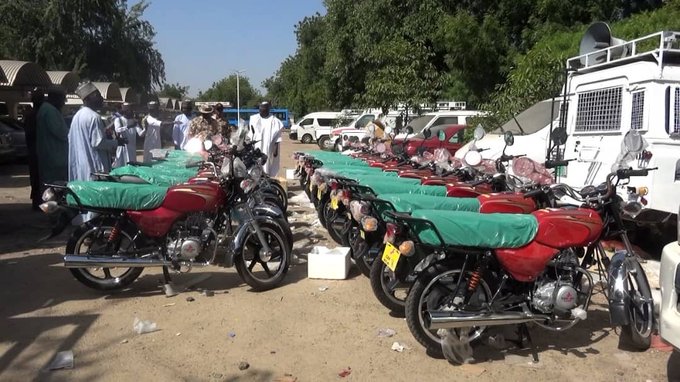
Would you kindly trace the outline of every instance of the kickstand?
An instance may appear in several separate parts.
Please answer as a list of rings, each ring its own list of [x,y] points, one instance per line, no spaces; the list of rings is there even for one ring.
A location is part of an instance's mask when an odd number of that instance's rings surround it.
[[[532,340],[528,327],[526,323],[518,324],[518,338],[516,342],[521,349],[525,348],[524,344],[526,338],[526,342],[531,351],[534,363],[538,363],[539,361],[537,350]]]
[[[164,284],[163,286],[166,297],[172,297],[178,295],[178,292],[173,288],[173,284],[167,266],[162,267],[163,270]]]

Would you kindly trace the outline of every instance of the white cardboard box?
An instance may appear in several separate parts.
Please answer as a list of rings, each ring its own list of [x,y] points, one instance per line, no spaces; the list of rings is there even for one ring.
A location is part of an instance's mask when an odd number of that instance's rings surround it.
[[[308,269],[308,278],[323,279],[346,279],[348,275],[351,264],[349,252],[350,252],[350,247],[339,247],[332,249],[321,246],[315,246],[308,255],[307,263]]]

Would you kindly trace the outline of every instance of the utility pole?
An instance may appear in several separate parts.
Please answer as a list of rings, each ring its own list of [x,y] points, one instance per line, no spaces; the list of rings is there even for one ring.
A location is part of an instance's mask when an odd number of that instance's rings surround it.
[[[237,125],[240,125],[240,120],[241,122],[240,115],[240,74],[245,73],[245,70],[233,70],[232,72],[236,74],[237,78]]]

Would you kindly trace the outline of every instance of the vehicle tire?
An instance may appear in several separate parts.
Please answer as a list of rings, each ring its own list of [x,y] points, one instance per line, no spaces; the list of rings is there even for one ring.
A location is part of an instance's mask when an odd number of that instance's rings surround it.
[[[304,144],[309,144],[313,142],[313,138],[310,134],[306,134],[302,136],[301,141]]]
[[[418,278],[411,288],[405,302],[405,311],[407,324],[412,334],[417,341],[426,348],[428,354],[437,358],[443,358],[442,340],[436,331],[431,331],[425,327],[423,311],[430,309],[437,309],[443,301],[450,299],[449,294],[441,290],[453,291],[461,269],[441,270],[435,276],[422,276]],[[482,277],[475,291],[474,300],[482,303],[490,301],[492,297],[491,290],[486,277]],[[468,337],[470,343],[480,337],[486,327],[472,327],[473,335]],[[438,282],[447,283],[451,281],[454,287],[450,289],[445,287],[437,288]],[[460,285],[466,286],[472,272],[467,272]],[[464,286],[461,290],[467,290]]]
[[[326,150],[326,141],[327,143],[330,139],[330,137],[328,136],[323,136],[319,138],[317,142],[321,150]]]
[[[325,200],[327,201],[321,201],[317,210],[317,214],[319,219],[319,221],[324,228],[328,229],[327,226],[327,222],[326,218],[330,211],[333,211],[330,206],[330,200]]]
[[[261,260],[259,252],[262,246],[255,232],[249,232],[244,242],[244,246],[241,252],[236,255],[235,262],[235,267],[240,277],[255,291],[263,291],[275,288],[281,284],[289,268],[291,255],[290,246],[282,229],[275,221],[260,219],[258,224],[268,243],[272,252],[271,258],[267,261]],[[274,273],[269,267],[269,263],[279,263]],[[261,271],[255,269],[256,265],[260,265]]]
[[[347,211],[340,212],[332,210],[326,217],[327,230],[330,236],[336,243],[345,247],[349,247],[349,240],[348,236],[351,225],[351,218],[346,217]]]
[[[405,300],[397,297],[393,292],[388,291],[387,285],[391,280],[388,276],[388,272],[391,272],[380,258],[376,258],[370,269],[370,275],[369,273],[371,287],[374,294],[380,303],[392,312],[403,315],[405,310]],[[393,272],[391,277],[394,277]]]
[[[650,287],[645,272],[637,261],[633,259],[628,259],[627,291],[630,298],[630,305],[629,314],[630,324],[622,326],[620,338],[620,344],[626,347],[641,351],[647,350],[651,345],[651,337],[654,324],[653,304],[653,300]]]
[[[264,192],[273,195],[280,200],[278,204],[285,213],[288,207],[288,196],[286,192],[282,186],[278,182],[274,180],[269,180],[269,185],[263,189]]]
[[[352,253],[352,257],[357,267],[364,276],[370,277],[371,265],[368,261],[365,253],[357,254],[355,249],[358,246],[355,244],[359,238],[359,229],[357,226],[353,225],[348,235],[349,243]],[[367,252],[365,249],[363,252]],[[364,246],[366,246],[364,241]]]
[[[83,284],[91,288],[103,291],[108,291],[119,290],[129,286],[132,282],[138,278],[143,271],[143,268],[120,268],[125,270],[118,275],[114,275],[110,272],[119,268],[101,268],[93,267],[91,268],[69,268],[69,270],[76,279]],[[92,220],[80,226],[73,232],[68,241],[66,247],[66,254],[78,255],[82,253],[80,248],[89,240],[90,244],[89,249],[91,251],[93,243],[97,242],[101,245],[106,245],[106,242],[116,222],[114,218],[102,217]],[[130,252],[134,251],[138,245],[133,239],[137,233],[133,226],[125,226],[121,228],[119,241],[116,245],[121,249]],[[93,274],[100,269],[104,277]]]

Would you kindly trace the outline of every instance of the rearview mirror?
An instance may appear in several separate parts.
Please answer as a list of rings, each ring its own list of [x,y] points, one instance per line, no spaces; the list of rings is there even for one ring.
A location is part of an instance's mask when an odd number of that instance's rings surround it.
[[[552,131],[551,135],[551,139],[554,145],[558,146],[566,144],[567,137],[566,130],[565,128],[559,128],[559,127]]]
[[[485,131],[481,125],[481,124],[477,126],[474,131],[474,138],[477,140],[479,140],[483,138],[485,134]]]
[[[624,137],[624,144],[627,150],[631,153],[639,153],[643,151],[644,145],[642,137],[637,130],[629,130]]]
[[[213,146],[213,142],[210,140],[205,140],[203,144],[204,147],[206,151],[209,151]]]
[[[407,126],[406,129],[407,134],[413,134],[414,131],[412,127],[411,126]]]
[[[442,130],[441,129],[438,133],[438,140],[441,142],[445,141],[446,137],[446,133]]]
[[[422,133],[426,140],[427,139],[431,137],[431,131],[428,129],[424,129]]]
[[[504,140],[507,146],[512,146],[514,143],[514,134],[510,131],[506,131],[504,134]]]

